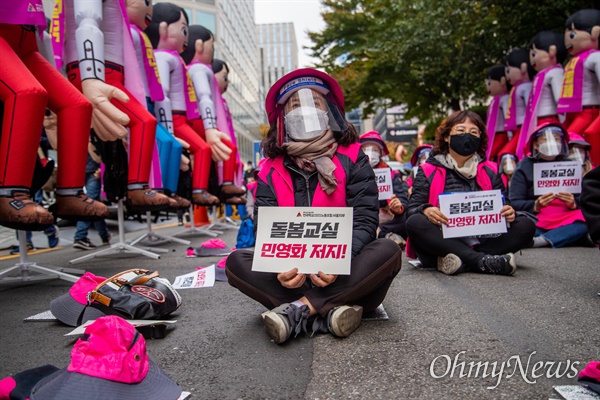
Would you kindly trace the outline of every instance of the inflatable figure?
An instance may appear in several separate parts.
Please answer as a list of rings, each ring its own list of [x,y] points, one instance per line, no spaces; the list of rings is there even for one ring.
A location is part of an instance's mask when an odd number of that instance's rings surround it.
[[[106,206],[85,196],[82,189],[84,182],[92,109],[89,102],[39,53],[36,37],[47,26],[41,0],[26,1],[0,2],[0,100],[3,104],[3,111],[0,144],[0,224],[14,229],[31,230],[41,230],[53,223],[54,217],[45,209],[32,201],[30,192],[46,107],[57,114],[58,155],[59,168],[57,180],[55,217],[68,219],[91,220],[103,218],[109,214]]]
[[[193,124],[203,124],[207,142],[211,147],[214,161],[223,161],[223,182],[221,186],[221,195],[226,198],[225,202],[231,204],[242,204],[246,202],[240,196],[244,194],[245,190],[234,185],[233,181],[236,167],[237,148],[231,140],[229,126],[227,121],[217,80],[214,76],[211,65],[214,59],[214,38],[211,32],[202,26],[195,25],[190,27],[189,46],[181,56],[188,65],[189,72],[197,95],[198,105],[202,121],[194,121]]]
[[[591,145],[591,158],[594,165],[598,165],[600,161],[600,120],[599,116],[600,102],[600,52],[598,52],[598,41],[600,34],[600,10],[592,9],[584,9],[572,14],[567,20],[565,25],[564,42],[568,51],[573,57],[565,67],[562,89],[558,105],[558,113],[568,113],[565,126],[569,132],[574,132],[584,136],[586,141]]]
[[[145,99],[139,65],[136,60],[132,37],[130,33],[124,0],[63,0],[56,3],[53,26],[64,27],[64,31],[58,38],[54,31],[53,36],[56,40],[55,55],[60,61],[57,66],[64,62],[68,78],[91,102],[94,108],[92,127],[100,139],[105,140],[127,139],[129,155],[127,187],[127,205],[130,210],[141,211],[150,211],[163,209],[169,207],[169,197],[148,188],[148,183],[155,141],[156,120],[145,107]],[[64,37],[64,56],[60,43]],[[130,130],[128,139],[126,126]]]
[[[508,143],[508,135],[504,128],[509,95],[510,85],[507,84],[505,74],[505,67],[502,65],[497,65],[488,69],[486,73],[486,88],[489,95],[494,96],[488,107],[486,123],[486,128],[489,138],[487,154],[487,159],[495,160],[500,149]]]
[[[508,83],[513,86],[510,92],[505,117],[505,130],[513,132],[512,138],[509,141],[498,153],[506,153],[515,154],[526,113],[526,106],[532,86],[531,80],[535,74],[535,70],[530,66],[528,50],[519,48],[511,51],[505,56],[505,75]]]
[[[536,34],[533,38],[530,45],[530,64],[537,72],[532,83],[532,88],[528,101],[526,115],[517,147],[517,157],[523,158],[528,140],[536,127],[545,122],[560,122],[557,113],[557,105],[560,95],[563,78],[563,69],[562,64],[567,56],[567,52],[562,35],[554,32],[543,31]]]
[[[147,105],[149,110],[153,113],[155,101],[165,100],[152,46],[147,36],[143,31],[151,23],[153,7],[151,0],[126,0],[128,18],[138,63],[144,86]],[[156,140],[160,157],[160,163],[163,188],[169,190],[180,208],[189,208],[189,202],[176,194],[177,189],[182,151],[182,146],[166,128],[163,124],[156,124]]]
[[[217,80],[224,111],[226,117],[230,138],[233,144],[237,147],[237,141],[233,124],[231,113],[226,100],[222,95],[227,91],[229,83],[229,66],[223,61],[215,58],[211,66],[216,79]],[[243,182],[243,164],[241,160],[239,152],[236,152],[236,165],[234,177],[234,184],[239,187]]]

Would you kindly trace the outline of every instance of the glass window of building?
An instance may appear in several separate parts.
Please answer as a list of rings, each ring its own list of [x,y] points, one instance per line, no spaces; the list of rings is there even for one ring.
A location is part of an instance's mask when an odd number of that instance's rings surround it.
[[[195,10],[195,24],[200,25],[208,29],[216,36],[216,19],[214,14],[204,12]]]

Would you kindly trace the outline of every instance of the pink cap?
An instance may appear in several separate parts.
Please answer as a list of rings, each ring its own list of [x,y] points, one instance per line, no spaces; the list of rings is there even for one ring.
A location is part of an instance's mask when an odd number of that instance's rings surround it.
[[[100,276],[96,276],[90,272],[86,272],[81,278],[76,281],[70,289],[69,292],[72,298],[79,303],[84,305],[87,304],[87,294],[95,289],[98,285],[106,280],[106,278]]]
[[[345,114],[344,96],[340,86],[334,78],[323,72],[310,68],[304,68],[295,70],[285,75],[276,82],[270,89],[266,98],[265,105],[268,117],[269,123],[273,123],[277,118],[277,105],[282,103],[294,92],[302,88],[310,88],[318,91],[324,94],[330,93],[339,108],[342,115]]]
[[[149,367],[149,359],[146,352],[146,344],[145,340],[130,323],[117,316],[106,316],[98,319],[85,328],[85,336],[76,342],[71,353],[71,362],[67,368],[68,372],[76,372],[85,375],[122,383],[133,384],[139,383],[146,377]]]
[[[361,144],[364,144],[370,142],[374,143],[380,147],[382,151],[382,155],[388,155],[389,151],[386,145],[377,131],[373,130],[367,132],[360,136],[359,140]]]
[[[600,362],[596,361],[590,361],[583,370],[581,370],[579,374],[579,378],[586,378],[594,380],[600,383]]]

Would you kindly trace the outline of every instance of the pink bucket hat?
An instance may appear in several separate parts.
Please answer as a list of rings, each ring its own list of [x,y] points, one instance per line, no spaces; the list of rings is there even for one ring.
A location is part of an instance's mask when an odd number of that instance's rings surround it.
[[[106,316],[98,319],[86,327],[84,335],[73,346],[70,365],[45,378],[34,387],[31,394],[31,400],[90,400],[102,398],[113,399],[177,400],[183,391],[157,365],[150,361],[146,351],[146,343],[144,337],[130,324],[118,316]]]
[[[61,322],[70,326],[77,326],[89,320],[93,320],[101,317],[106,314],[92,306],[86,307],[88,302],[87,297],[88,293],[94,290],[98,285],[106,280],[106,278],[87,272],[75,282],[68,292],[51,301],[50,305],[50,309],[53,315]],[[79,324],[78,320],[84,308],[85,310]]]

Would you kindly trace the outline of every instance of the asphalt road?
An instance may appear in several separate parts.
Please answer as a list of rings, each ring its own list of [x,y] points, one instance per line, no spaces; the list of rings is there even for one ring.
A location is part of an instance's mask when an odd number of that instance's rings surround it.
[[[365,322],[351,337],[341,340],[328,335],[293,340],[282,346],[272,343],[264,331],[259,316],[264,309],[224,282],[217,282],[213,288],[182,290],[183,304],[176,316],[178,322],[165,339],[148,341],[148,353],[180,386],[194,394],[193,399],[537,399],[559,398],[553,391],[553,385],[577,383],[572,376],[590,360],[600,360],[600,252],[594,248],[570,248],[566,249],[527,249],[517,256],[518,270],[514,277],[467,274],[449,277],[437,272],[414,269],[404,260],[402,269],[391,288],[384,304],[390,320]],[[70,282],[56,280],[37,284],[0,287],[0,377],[48,363],[64,368],[68,363],[74,338],[62,336],[72,329],[53,322],[23,322],[24,318],[48,310],[50,301],[68,290]],[[49,266],[83,268],[105,277],[134,266],[157,270],[167,279],[193,271],[198,265],[210,265],[220,258],[185,258],[185,245],[162,245],[172,251],[158,260],[126,255],[97,258],[83,264],[69,266],[67,261],[86,253],[68,246],[59,250],[31,256],[30,260]],[[228,230],[221,238],[230,246],[235,245],[236,230]],[[0,261],[0,268],[12,267],[16,259]],[[197,236],[190,238],[196,246],[209,238]],[[178,228],[164,228],[161,233],[175,232]],[[540,362],[542,368],[533,372],[533,365]]]

